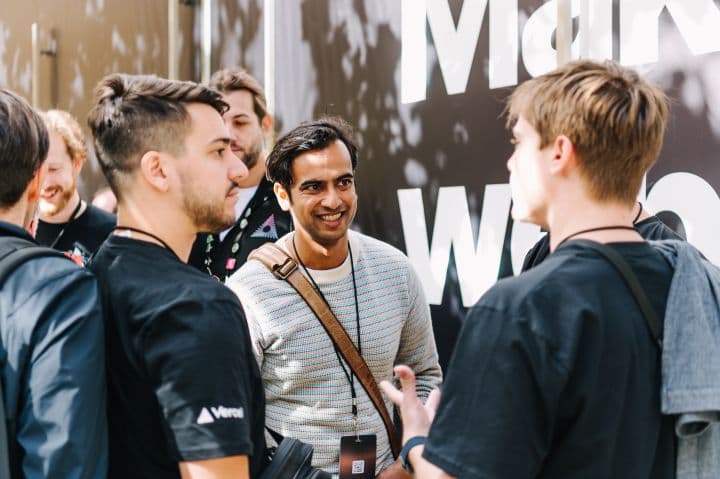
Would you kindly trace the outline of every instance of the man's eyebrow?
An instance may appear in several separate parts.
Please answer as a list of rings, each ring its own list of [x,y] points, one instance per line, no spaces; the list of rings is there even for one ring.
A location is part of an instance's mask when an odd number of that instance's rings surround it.
[[[216,143],[221,143],[226,146],[230,144],[230,138],[228,137],[222,136],[224,137],[219,137],[212,140],[208,142],[208,145],[213,145]]]
[[[311,179],[303,182],[297,187],[299,188],[303,188],[303,187],[315,184],[319,184],[323,182],[322,181],[317,179]]]

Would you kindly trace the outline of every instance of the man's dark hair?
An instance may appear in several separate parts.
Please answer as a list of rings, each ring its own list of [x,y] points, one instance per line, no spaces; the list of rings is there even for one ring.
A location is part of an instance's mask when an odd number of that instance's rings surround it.
[[[219,92],[194,82],[166,80],[155,76],[119,74],[112,74],[102,79],[95,90],[96,102],[87,119],[93,135],[97,156],[107,181],[118,199],[122,197],[122,189],[119,185],[124,177],[138,167],[143,154],[151,150],[167,152],[174,155],[181,154],[184,148],[184,141],[191,126],[186,106],[190,103],[205,103],[222,115],[228,109]]]
[[[47,130],[41,117],[29,104],[26,100],[11,91],[0,89],[0,167],[2,171],[0,178],[0,208],[5,209],[12,207],[19,201],[32,179],[47,157],[49,145],[49,138]]]
[[[253,101],[253,109],[260,122],[268,113],[266,100],[264,90],[257,80],[245,70],[241,68],[225,68],[214,73],[211,78],[209,84],[210,88],[217,90],[224,94],[239,90],[246,90],[252,95]]]
[[[353,139],[352,127],[339,117],[324,117],[314,121],[303,123],[280,138],[269,155],[267,161],[267,178],[273,182],[280,183],[289,193],[292,182],[291,165],[293,160],[298,156],[306,152],[323,150],[339,139],[345,145],[350,155],[353,171],[357,164],[357,147]]]

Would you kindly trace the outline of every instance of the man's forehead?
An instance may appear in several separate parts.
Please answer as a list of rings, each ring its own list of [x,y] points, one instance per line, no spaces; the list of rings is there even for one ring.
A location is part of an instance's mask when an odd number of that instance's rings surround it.
[[[227,116],[234,116],[240,114],[248,114],[253,112],[253,99],[250,91],[242,89],[240,90],[234,90],[223,94],[223,99],[230,107],[225,114]]]
[[[229,135],[225,124],[219,112],[212,107],[208,105],[200,103],[193,103],[188,105],[187,109],[191,120],[191,127],[188,136],[210,142],[217,138],[225,138],[229,140]]]
[[[320,181],[324,181],[334,179],[345,176],[353,176],[353,171],[351,159],[346,147],[341,141],[338,140],[324,149],[305,152],[297,156],[293,161],[291,167],[295,182],[311,181],[314,179]]]

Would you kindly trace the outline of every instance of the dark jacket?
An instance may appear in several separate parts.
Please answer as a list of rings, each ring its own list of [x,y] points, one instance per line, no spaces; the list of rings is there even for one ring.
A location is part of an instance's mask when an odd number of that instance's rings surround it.
[[[192,249],[188,263],[202,271],[213,275],[223,281],[237,270],[245,263],[250,252],[267,242],[273,242],[292,230],[292,220],[289,212],[283,211],[277,202],[273,189],[273,185],[268,179],[263,179],[254,195],[232,228],[221,242],[218,234],[203,233],[198,235]]]
[[[9,275],[0,290],[0,370],[6,411],[13,478],[47,479],[105,478],[107,473],[107,439],[103,325],[96,281],[90,273],[67,260],[56,257],[40,257],[28,260]],[[25,231],[14,225],[0,221],[0,239],[14,237],[34,241]]]

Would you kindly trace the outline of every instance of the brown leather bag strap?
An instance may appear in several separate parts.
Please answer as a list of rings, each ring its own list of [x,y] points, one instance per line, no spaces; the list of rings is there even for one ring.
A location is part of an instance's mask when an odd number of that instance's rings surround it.
[[[358,379],[379,413],[383,421],[388,435],[393,456],[397,459],[400,449],[400,441],[395,431],[393,423],[384,402],[379,388],[371,371],[342,325],[337,319],[325,301],[319,293],[299,270],[296,261],[282,249],[274,243],[266,243],[251,252],[248,258],[260,261],[279,279],[288,281],[308,305],[319,320],[344,359]]]

